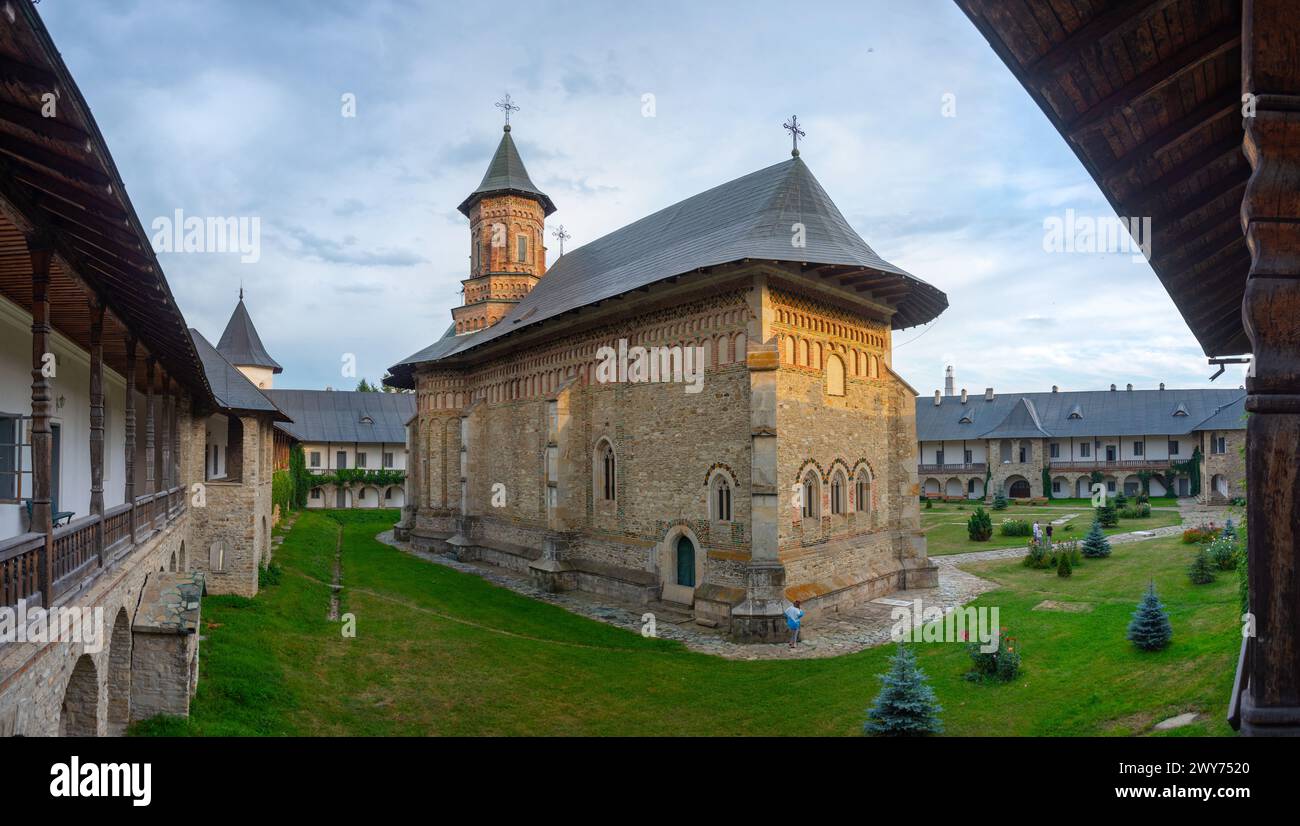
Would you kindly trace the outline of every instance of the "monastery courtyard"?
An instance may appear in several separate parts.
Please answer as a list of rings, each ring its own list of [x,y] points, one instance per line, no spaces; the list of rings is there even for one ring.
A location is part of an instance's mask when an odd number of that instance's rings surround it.
[[[890,603],[876,602],[839,614],[811,618],[803,645],[737,645],[664,605],[628,606],[580,592],[541,593],[516,573],[390,545],[393,511],[302,512],[276,531],[276,559],[257,598],[215,597],[204,602],[204,672],[189,720],[159,718],[136,726],[134,734],[266,735],[295,734],[411,735],[851,735],[860,732],[863,700],[889,662]],[[1236,578],[1227,574],[1208,586],[1191,586],[1185,573],[1190,550],[1168,525],[1151,536],[1113,535],[1113,556],[1080,565],[1069,580],[1021,565],[1022,547],[939,556],[939,588],[892,593],[890,600],[999,607],[1002,625],[1026,654],[1022,676],[1007,685],[968,682],[969,658],[962,645],[917,643],[914,647],[944,709],[946,732],[955,735],[1161,735],[1157,725],[1179,717],[1178,734],[1228,734],[1219,706],[1232,677],[1232,639],[1237,633]],[[1154,580],[1174,624],[1174,644],[1153,657],[1137,652],[1114,629],[1128,622],[1136,583]],[[355,617],[357,639],[341,639],[331,611]],[[655,613],[655,637],[642,635],[643,614]]]

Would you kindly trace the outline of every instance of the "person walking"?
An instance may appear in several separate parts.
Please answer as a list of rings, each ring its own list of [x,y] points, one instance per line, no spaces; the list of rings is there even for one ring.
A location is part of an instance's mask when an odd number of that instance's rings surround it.
[[[792,649],[798,644],[801,626],[801,621],[805,613],[800,606],[801,604],[799,600],[795,600],[784,612],[787,621],[787,625],[791,632],[791,636],[789,645]]]
[[[1051,547],[1053,534],[1053,524],[1050,522],[1046,524],[1045,530],[1046,542],[1048,547]]]
[[[1042,542],[1042,529],[1039,523],[1035,521],[1032,526],[1032,532],[1034,544],[1039,546]]]

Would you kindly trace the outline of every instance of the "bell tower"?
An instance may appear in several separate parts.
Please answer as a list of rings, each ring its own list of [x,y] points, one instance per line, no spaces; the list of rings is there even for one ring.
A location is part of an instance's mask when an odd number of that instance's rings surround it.
[[[495,324],[531,290],[546,271],[544,236],[544,219],[555,211],[555,205],[530,179],[511,135],[509,113],[519,108],[512,105],[508,96],[497,106],[507,113],[504,133],[480,186],[457,207],[470,220],[470,276],[463,280],[463,304],[452,310],[456,335],[475,332]]]

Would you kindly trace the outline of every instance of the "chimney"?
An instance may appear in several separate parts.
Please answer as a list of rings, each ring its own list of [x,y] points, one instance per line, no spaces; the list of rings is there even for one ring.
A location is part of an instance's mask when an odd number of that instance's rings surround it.
[[[961,404],[965,405],[968,401],[968,392],[964,387],[961,391]]]
[[[1128,383],[1126,388],[1129,392],[1133,391],[1134,388],[1132,383]]]
[[[1051,393],[1058,393],[1059,391],[1059,386],[1053,384]]]
[[[954,395],[954,371],[953,366],[949,365],[946,369],[945,378],[945,388],[944,395],[949,396]]]
[[[1167,389],[1165,387],[1165,383],[1161,382],[1159,385],[1159,390],[1163,391],[1163,390]]]
[[[1112,383],[1110,386],[1110,391],[1112,391],[1113,392],[1117,390],[1117,386],[1116,385]]]
[[[941,394],[939,390],[934,391],[934,406],[941,406]]]
[[[985,400],[990,402],[994,400],[995,397],[994,392],[994,388],[988,387],[985,391]]]

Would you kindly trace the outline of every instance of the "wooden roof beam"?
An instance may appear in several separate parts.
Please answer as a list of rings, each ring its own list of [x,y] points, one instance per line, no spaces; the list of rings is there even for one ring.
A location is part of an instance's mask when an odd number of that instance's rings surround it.
[[[37,97],[47,93],[59,94],[58,82],[56,74],[43,68],[26,64],[4,55],[0,55],[0,80],[20,87]]]
[[[24,165],[40,167],[65,180],[93,188],[104,193],[111,192],[111,179],[102,172],[46,149],[4,133],[0,133],[0,151],[12,157]]]
[[[1223,118],[1240,113],[1241,102],[1238,90],[1229,87],[1216,94],[1164,128],[1147,137],[1139,144],[1126,154],[1107,163],[1098,165],[1098,173],[1108,187],[1113,181],[1125,178],[1130,173],[1150,160],[1174,147],[1191,135]]]
[[[1039,58],[1025,67],[1026,78],[1039,88],[1062,70],[1079,60],[1085,52],[1099,50],[1106,41],[1129,32],[1180,0],[1145,0],[1145,2],[1123,3],[1095,16],[1077,29]]]
[[[1171,188],[1167,187],[1142,203],[1133,214],[1144,216],[1159,214],[1173,216],[1180,218],[1194,213],[1226,195],[1240,189],[1244,190],[1248,175],[1244,168],[1239,175],[1227,175],[1209,187],[1168,207],[1163,199],[1169,194]]]
[[[1245,169],[1246,161],[1242,149],[1241,137],[1233,135],[1205,148],[1193,155],[1175,164],[1152,179],[1141,182],[1141,188],[1148,189],[1164,182],[1168,182],[1165,188],[1169,189],[1188,178],[1228,157],[1235,155]]]
[[[1126,108],[1175,82],[1184,75],[1214,59],[1241,47],[1241,30],[1239,26],[1224,26],[1141,73],[1094,105],[1064,124],[1068,138],[1076,142]]]

